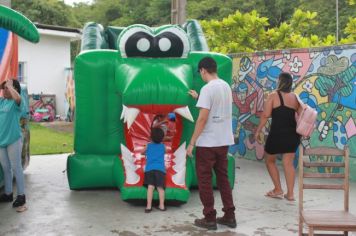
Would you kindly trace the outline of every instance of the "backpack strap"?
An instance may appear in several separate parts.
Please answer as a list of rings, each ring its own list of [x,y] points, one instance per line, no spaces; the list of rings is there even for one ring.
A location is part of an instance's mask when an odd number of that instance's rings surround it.
[[[306,106],[306,104],[304,104],[304,103],[296,93],[295,95],[299,104],[302,108],[303,110]]]
[[[284,103],[283,98],[280,92],[281,91],[277,91],[280,101],[281,105],[284,106]]]

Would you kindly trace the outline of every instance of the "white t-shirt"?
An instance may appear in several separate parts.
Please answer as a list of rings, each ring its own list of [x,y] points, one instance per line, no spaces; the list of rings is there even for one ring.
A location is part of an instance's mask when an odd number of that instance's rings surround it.
[[[196,106],[199,108],[204,108],[209,110],[209,116],[206,124],[202,132],[198,138],[196,142],[196,146],[203,147],[214,147],[225,146],[234,144],[234,141],[232,127],[232,94],[230,86],[224,80],[218,79],[214,79],[209,82],[201,89],[198,101]]]

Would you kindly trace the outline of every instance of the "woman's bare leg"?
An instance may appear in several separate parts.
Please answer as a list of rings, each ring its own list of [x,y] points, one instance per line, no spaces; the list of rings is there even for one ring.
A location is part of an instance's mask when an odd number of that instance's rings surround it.
[[[272,155],[267,153],[265,153],[265,160],[267,169],[274,185],[274,189],[272,190],[274,194],[282,194],[283,192],[281,185],[279,171],[276,164],[276,155]]]
[[[289,200],[294,200],[294,192],[295,174],[295,169],[293,164],[295,156],[295,153],[286,153],[284,154],[283,155],[283,164],[285,175],[286,180],[287,190],[286,198]]]

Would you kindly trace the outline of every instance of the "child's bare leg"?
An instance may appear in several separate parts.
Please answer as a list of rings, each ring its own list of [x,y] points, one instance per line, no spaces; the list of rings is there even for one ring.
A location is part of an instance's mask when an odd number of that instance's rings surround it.
[[[159,197],[159,207],[160,209],[164,209],[165,208],[164,204],[165,200],[165,190],[161,187],[156,188],[158,189]]]
[[[152,202],[154,187],[153,185],[148,185],[147,194],[147,204],[146,209],[151,209],[152,207]]]

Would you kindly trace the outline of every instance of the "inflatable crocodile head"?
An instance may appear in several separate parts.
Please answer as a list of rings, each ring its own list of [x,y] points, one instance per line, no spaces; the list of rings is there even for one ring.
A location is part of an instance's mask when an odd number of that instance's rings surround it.
[[[96,48],[87,48],[77,57],[75,65],[76,107],[75,144],[75,154],[68,159],[69,183],[72,189],[115,186],[120,188],[122,198],[126,200],[145,199],[147,190],[143,187],[145,160],[142,150],[150,141],[150,129],[158,121],[157,117],[161,117],[161,124],[166,131],[164,141],[166,148],[165,162],[166,168],[166,199],[186,202],[189,196],[189,187],[196,184],[196,178],[194,168],[194,160],[186,159],[186,144],[190,139],[198,113],[194,99],[189,96],[188,91],[192,89],[199,91],[204,84],[197,70],[198,63],[203,58],[207,56],[213,57],[218,63],[218,73],[221,78],[227,80],[230,84],[232,65],[230,58],[223,55],[214,53],[193,51],[189,33],[185,29],[175,25],[168,25],[155,28],[151,28],[144,25],[133,25],[126,28],[120,28],[113,48],[105,48],[110,42],[110,32],[92,24],[93,28],[84,30],[84,35],[96,35],[95,40],[83,39],[84,44],[99,45],[100,49]],[[107,37],[109,42],[104,42]]]

